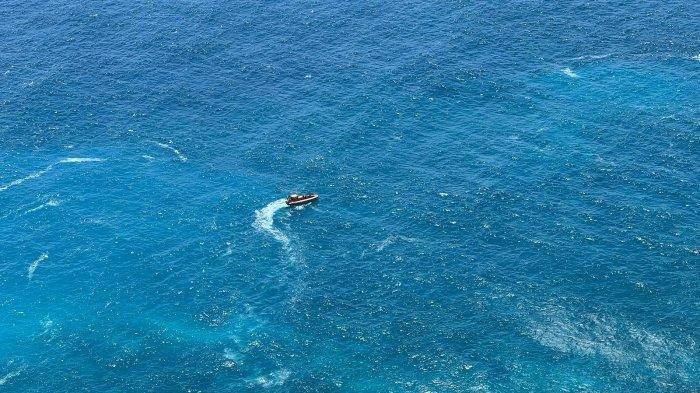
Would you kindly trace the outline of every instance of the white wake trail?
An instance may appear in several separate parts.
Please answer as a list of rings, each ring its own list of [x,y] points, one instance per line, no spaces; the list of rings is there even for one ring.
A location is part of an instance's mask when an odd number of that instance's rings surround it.
[[[49,258],[48,253],[43,253],[28,267],[28,271],[27,275],[28,279],[32,280],[35,271],[41,262]]]
[[[96,162],[100,162],[104,161],[104,160],[100,158],[84,157],[71,157],[60,160],[59,163],[79,163]]]
[[[5,191],[10,188],[21,184],[28,180],[30,180],[38,178],[50,171],[58,164],[70,164],[79,163],[100,162],[105,160],[98,158],[89,158],[77,157],[71,157],[62,159],[55,164],[49,165],[44,169],[30,174],[22,178],[14,180],[10,182],[0,186],[0,192]]]
[[[181,162],[185,162],[189,159],[177,149],[174,147],[168,144],[155,141],[153,143],[158,146],[162,148],[170,151],[174,153],[178,158]]]
[[[285,199],[279,199],[270,203],[263,208],[255,211],[256,218],[252,226],[256,229],[267,233],[283,244],[287,248],[289,247],[290,241],[288,237],[281,231],[274,226],[274,216],[276,212],[286,207],[287,207]]]
[[[54,165],[50,165],[42,170],[30,174],[22,178],[14,180],[4,185],[0,186],[0,192],[5,191],[10,188],[21,184],[28,180],[35,179],[52,170]]]
[[[49,201],[38,206],[30,209],[25,212],[26,214],[35,212],[43,209],[49,207],[54,207],[59,206],[60,202],[60,201],[54,199],[50,199]]]
[[[12,379],[20,375],[21,374],[21,370],[17,370],[17,371],[10,372],[5,375],[4,377],[0,378],[0,386],[4,385]]]

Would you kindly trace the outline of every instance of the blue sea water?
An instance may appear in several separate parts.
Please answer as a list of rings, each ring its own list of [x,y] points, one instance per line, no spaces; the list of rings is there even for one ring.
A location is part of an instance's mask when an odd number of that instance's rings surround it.
[[[3,1],[0,5],[0,392],[559,392],[700,391],[700,278],[700,204],[700,3],[689,1],[618,2],[302,1],[271,2],[151,1]],[[303,208],[287,209],[281,199],[290,192],[319,192],[321,201]]]

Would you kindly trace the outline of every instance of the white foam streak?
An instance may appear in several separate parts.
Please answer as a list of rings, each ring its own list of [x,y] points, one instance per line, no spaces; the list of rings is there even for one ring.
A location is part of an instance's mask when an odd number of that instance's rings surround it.
[[[561,71],[566,75],[572,78],[580,78],[580,76],[575,73],[571,68],[565,67],[567,68],[562,69]]]
[[[168,144],[158,142],[154,142],[154,144],[164,149],[171,151],[176,154],[176,155],[181,162],[185,162],[189,159],[188,158],[182,154],[179,150]]]
[[[21,184],[28,180],[30,180],[38,178],[50,171],[54,168],[56,164],[53,164],[48,166],[44,169],[30,174],[22,178],[14,180],[6,184],[0,186],[0,192],[5,191],[10,188]],[[89,158],[69,157],[61,160],[56,163],[58,164],[78,163],[99,162],[104,161],[103,159],[97,158]]]
[[[71,157],[60,160],[59,163],[79,163],[96,162],[100,162],[104,161],[104,160],[100,158],[82,157]]]
[[[47,259],[48,259],[48,253],[43,253],[33,262],[29,266],[27,271],[27,275],[28,279],[32,280],[35,271],[41,262]]]
[[[59,205],[61,201],[59,201],[52,199],[47,202],[31,209],[27,210],[26,213],[32,213],[45,208],[50,207],[55,207]]]
[[[0,378],[0,386],[4,385],[12,379],[20,375],[21,371],[19,370],[11,372],[10,372],[5,375],[4,377]]]
[[[21,184],[28,180],[36,179],[53,169],[53,165],[50,165],[43,170],[32,173],[24,177],[10,182],[4,185],[0,186],[0,192],[5,191],[10,188]]]
[[[280,199],[270,203],[263,208],[255,211],[256,218],[252,226],[259,230],[267,233],[272,236],[286,247],[289,247],[290,240],[286,235],[274,226],[274,216],[276,212],[283,208],[287,207],[285,199]]]

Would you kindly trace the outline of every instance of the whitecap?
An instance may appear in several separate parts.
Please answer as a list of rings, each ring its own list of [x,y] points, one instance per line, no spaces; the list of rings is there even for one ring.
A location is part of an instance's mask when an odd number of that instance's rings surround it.
[[[221,255],[224,256],[228,256],[232,255],[233,251],[233,249],[231,243],[232,242],[226,242],[226,251]]]
[[[693,60],[700,61],[700,54],[697,55],[690,58]]]
[[[14,180],[4,185],[0,186],[0,192],[5,191],[10,188],[21,184],[28,180],[36,179],[53,169],[53,165],[50,165],[44,169],[30,174],[22,178]]]
[[[100,162],[104,161],[104,160],[100,158],[84,157],[68,157],[70,158],[65,158],[59,161],[59,163],[79,163],[96,162]]]
[[[44,169],[30,174],[22,178],[14,180],[4,185],[0,185],[0,192],[5,191],[10,188],[21,184],[28,180],[30,180],[38,178],[55,168],[55,164],[53,164],[48,166]],[[59,160],[57,164],[74,163],[99,162],[104,160],[99,158],[87,158],[71,157]]]
[[[580,76],[574,72],[571,68],[566,67],[561,70],[564,74],[572,78],[580,78]]]
[[[255,211],[256,218],[253,224],[253,227],[270,235],[286,247],[288,247],[290,243],[289,238],[281,231],[274,226],[274,216],[276,212],[286,207],[287,207],[285,199],[279,199],[270,203],[263,208]]]
[[[0,379],[0,386],[4,385],[12,379],[20,375],[21,371],[22,370],[15,370],[17,371],[10,372],[1,378]]]
[[[48,207],[54,207],[59,206],[60,202],[60,201],[54,199],[50,199],[49,201],[38,206],[30,209],[26,211],[27,214],[30,213],[38,211]]]
[[[46,330],[50,329],[54,324],[54,321],[51,320],[47,317],[41,321],[41,323],[42,327]]]
[[[573,61],[580,60],[597,60],[606,58],[611,56],[613,54],[603,54],[601,55],[584,55],[572,58],[571,60],[575,60]]]
[[[189,159],[177,149],[171,145],[155,141],[153,143],[158,146],[162,148],[173,152],[178,158],[181,162],[185,162]]]
[[[29,266],[27,271],[27,275],[28,279],[32,280],[35,271],[41,262],[47,259],[48,257],[48,253],[43,253],[33,262]]]

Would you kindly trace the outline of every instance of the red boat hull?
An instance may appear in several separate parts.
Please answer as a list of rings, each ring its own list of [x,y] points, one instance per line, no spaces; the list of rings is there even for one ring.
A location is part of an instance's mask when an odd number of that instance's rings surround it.
[[[310,194],[302,197],[301,198],[292,200],[290,199],[287,200],[286,203],[289,206],[297,206],[309,203],[315,201],[319,198],[318,195],[314,194]]]

